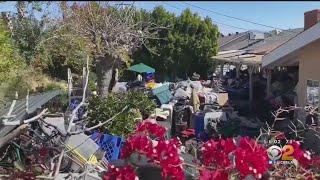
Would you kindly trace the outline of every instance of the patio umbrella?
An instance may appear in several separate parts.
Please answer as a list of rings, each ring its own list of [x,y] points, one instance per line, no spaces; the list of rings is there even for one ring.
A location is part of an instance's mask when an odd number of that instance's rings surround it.
[[[155,71],[155,69],[146,65],[142,63],[141,63],[134,65],[129,68],[128,70],[140,73],[154,73]]]

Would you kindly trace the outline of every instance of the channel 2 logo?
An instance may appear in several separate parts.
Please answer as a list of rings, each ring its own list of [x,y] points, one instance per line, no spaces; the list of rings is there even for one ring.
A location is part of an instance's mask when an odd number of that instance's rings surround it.
[[[289,161],[293,160],[293,157],[294,149],[292,145],[286,145],[282,148],[278,147],[280,146],[274,145],[270,147],[269,147],[267,151],[268,156],[271,162],[270,163],[274,162],[278,160],[285,161]]]

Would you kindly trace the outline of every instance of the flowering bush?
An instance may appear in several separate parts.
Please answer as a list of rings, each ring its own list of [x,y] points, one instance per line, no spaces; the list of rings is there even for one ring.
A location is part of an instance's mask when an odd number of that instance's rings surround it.
[[[152,155],[153,147],[151,139],[150,140],[147,136],[141,135],[135,135],[135,134],[133,135],[128,137],[126,142],[122,149],[120,157],[123,159],[129,158],[132,153],[135,152],[139,152],[137,153],[148,155],[146,156],[151,157]]]
[[[200,171],[200,180],[216,180],[214,179],[219,180],[228,180],[228,173],[226,171],[222,170],[211,171],[209,170],[204,170]]]
[[[312,164],[311,156],[309,155],[311,155],[309,151],[303,151],[300,146],[300,143],[298,141],[294,141],[294,142],[290,144],[292,145],[294,150],[293,155],[294,159],[296,159],[302,167],[307,168]]]
[[[262,175],[268,170],[269,166],[268,161],[267,150],[263,146],[259,144],[254,140],[250,139],[247,137],[242,137],[240,140],[239,147],[235,150],[236,166],[236,167],[240,173],[241,177],[246,177],[246,176],[251,174],[257,178],[262,178]]]
[[[219,168],[225,168],[230,166],[231,162],[228,157],[229,157],[229,153],[235,150],[236,148],[232,138],[231,140],[230,138],[225,140],[224,139],[220,139],[219,141],[210,140],[204,144],[201,150],[202,152],[202,161],[205,166],[216,166]]]
[[[251,140],[247,137],[241,137],[238,147],[233,139],[229,138],[225,140],[220,138],[218,141],[211,140],[205,143],[202,148],[202,164],[206,166],[210,166],[219,170],[217,171],[209,171],[205,170],[200,173],[200,179],[228,179],[228,173],[235,171],[239,172],[241,177],[245,177],[251,174],[257,178],[261,178],[263,174],[269,169],[267,153],[265,148],[257,143],[253,140]],[[235,163],[231,162],[233,161],[232,157],[236,158],[235,159]]]
[[[160,140],[156,146],[153,151],[153,156],[156,161],[158,161],[162,169],[162,175],[164,178],[171,177],[171,179],[178,179],[176,180],[184,179],[184,174],[182,164],[182,157],[181,159],[178,153],[178,145],[180,144],[176,139],[172,139],[170,140]]]
[[[110,165],[109,170],[103,177],[103,180],[135,180],[139,179],[134,170],[131,166],[127,166],[118,168]]]
[[[182,160],[178,153],[178,149],[181,144],[179,139],[175,138],[168,140],[164,140],[165,128],[161,126],[156,123],[153,123],[149,121],[144,121],[138,124],[137,128],[134,134],[128,137],[126,142],[123,147],[121,153],[121,158],[126,159],[130,157],[132,153],[137,152],[144,155],[157,165],[159,165],[162,169],[162,175],[165,179],[169,177],[172,179],[180,180],[184,179],[184,174],[182,166]],[[145,135],[153,135],[161,139],[158,141],[153,141],[150,137]]]
[[[138,123],[138,125],[136,131],[137,132],[141,132],[145,134],[145,135],[154,136],[159,138],[163,138],[165,136],[166,130],[165,128],[156,123],[154,123],[150,121],[145,121]]]
[[[235,176],[242,179],[250,175],[257,179],[261,179],[263,175],[267,173],[270,168],[266,147],[260,144],[256,140],[245,137],[241,137],[237,142],[232,138],[214,140],[210,140],[202,144],[201,151],[200,162],[195,167],[199,172],[199,180],[226,180]],[[122,149],[121,154],[121,159],[129,159],[134,152],[144,156],[156,166],[162,168],[162,177],[165,179],[182,180],[185,178],[183,169],[183,165],[187,165],[180,156],[179,149],[181,142],[178,138],[173,138],[166,141],[164,137],[166,129],[155,122],[156,121],[146,120],[138,124],[134,133],[128,137]],[[309,168],[314,165],[320,170],[320,157],[311,159],[310,153],[302,150],[298,142],[293,142],[294,152],[293,156],[302,168]],[[130,165],[125,167],[119,168],[111,167],[109,171],[104,175],[104,179],[133,179],[137,178],[133,169]],[[310,179],[316,179],[316,175],[311,171],[304,171],[300,169],[295,172],[303,174]],[[286,169],[276,169],[272,171],[281,171],[286,174]],[[155,137],[159,140],[156,141],[150,137]]]

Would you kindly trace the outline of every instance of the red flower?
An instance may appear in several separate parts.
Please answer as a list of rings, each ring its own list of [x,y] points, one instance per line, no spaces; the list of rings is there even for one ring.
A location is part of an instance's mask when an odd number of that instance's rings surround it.
[[[228,180],[228,173],[226,171],[222,170],[213,171],[207,170],[203,170],[201,171],[200,172],[200,178],[198,179],[203,180]]]
[[[205,166],[211,166],[215,165],[221,168],[223,168],[227,167],[231,165],[231,163],[229,159],[229,153],[235,150],[236,147],[232,139],[228,138],[230,139],[223,140],[225,139],[221,139],[218,141],[210,140],[205,143],[201,149],[202,151],[202,161]]]
[[[235,153],[236,163],[236,167],[240,173],[241,176],[244,177],[250,174],[251,174],[257,178],[261,178],[263,174],[267,171],[269,167],[268,160],[267,152],[265,148],[254,140],[250,139],[247,137],[241,137],[239,146],[236,150]]]
[[[147,155],[147,156],[152,154],[152,141],[147,136],[139,135],[133,135],[128,137],[121,151],[121,158],[124,159],[128,158],[134,151]]]
[[[139,179],[135,173],[134,169],[130,166],[128,166],[117,168],[113,166],[110,166],[108,172],[104,174],[103,179],[104,180],[132,180]]]
[[[39,153],[40,157],[44,158],[45,157],[48,155],[48,149],[44,147],[42,147],[39,151]]]
[[[133,152],[137,152],[146,155],[152,161],[156,160],[162,168],[162,177],[166,178],[170,177],[170,179],[177,180],[184,180],[184,172],[182,166],[182,160],[181,160],[178,152],[178,148],[181,144],[180,140],[176,138],[168,140],[161,140],[153,147],[151,139],[144,135],[140,135],[136,134],[129,137],[128,138],[121,152],[121,158],[128,158]]]
[[[310,166],[312,163],[311,155],[310,152],[306,151],[303,151],[300,146],[300,143],[298,141],[294,141],[291,145],[292,145],[294,149],[293,156],[299,163],[302,167],[306,168]]]
[[[182,142],[181,142],[179,137],[172,137],[174,138],[170,139],[170,143],[171,141],[175,146],[180,147],[182,144]]]
[[[182,143],[177,139],[172,139],[168,140],[160,140],[155,148],[154,147],[153,154],[153,158],[160,163],[160,165],[162,168],[162,174],[163,178],[167,178],[170,177],[170,179],[180,180],[184,179],[184,174],[182,166],[182,160],[179,155],[178,150],[178,145]]]
[[[315,156],[317,157],[312,157],[312,166],[317,168],[320,169],[320,156]]]
[[[159,124],[148,121],[146,121],[146,120],[138,124],[136,131],[137,132],[141,132],[146,134],[147,135],[151,135],[155,136],[159,138],[163,138],[165,136],[166,130],[165,128],[160,125]]]

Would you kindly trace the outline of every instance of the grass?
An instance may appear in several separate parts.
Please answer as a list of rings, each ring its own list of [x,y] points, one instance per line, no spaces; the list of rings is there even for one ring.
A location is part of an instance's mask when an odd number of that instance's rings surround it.
[[[6,82],[1,83],[0,88],[0,109],[2,109],[6,103],[4,102],[8,102],[11,103],[11,100],[15,98],[15,92],[18,92],[18,99],[24,98],[27,94],[27,93],[29,89],[30,94],[38,93],[50,90],[57,89],[67,90],[67,82],[63,81],[58,81],[54,79],[53,79],[39,71],[30,68],[26,69],[21,69],[17,72],[12,72],[5,81]]]

